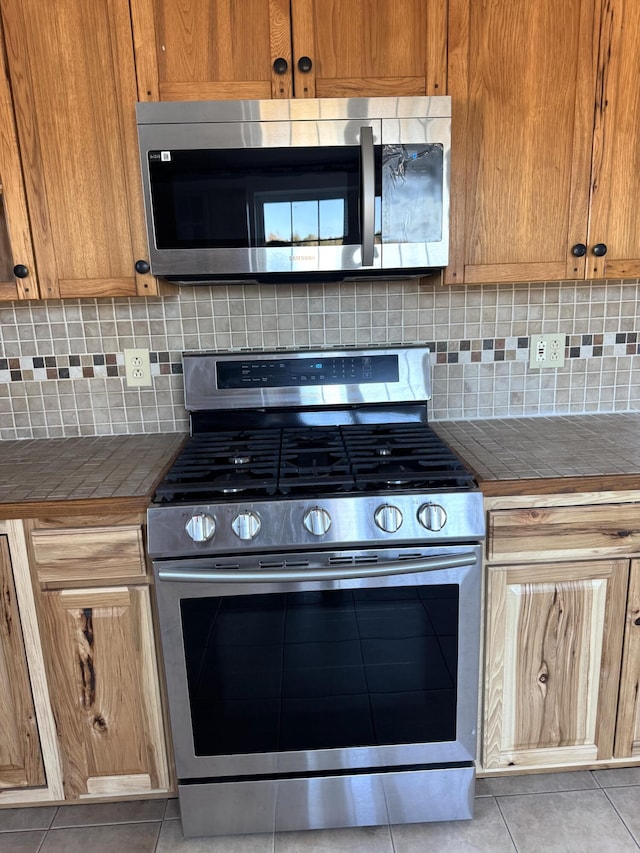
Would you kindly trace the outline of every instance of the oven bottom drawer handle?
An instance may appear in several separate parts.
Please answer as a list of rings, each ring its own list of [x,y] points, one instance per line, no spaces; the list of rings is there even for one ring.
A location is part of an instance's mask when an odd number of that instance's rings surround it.
[[[240,570],[198,571],[176,568],[158,570],[158,579],[164,581],[210,582],[276,582],[338,580],[350,578],[363,578],[404,574],[465,567],[474,565],[477,561],[477,555],[471,551],[454,555],[443,555],[412,560],[405,560],[381,563],[365,566],[343,567],[332,569],[302,570],[284,570],[244,571]]]

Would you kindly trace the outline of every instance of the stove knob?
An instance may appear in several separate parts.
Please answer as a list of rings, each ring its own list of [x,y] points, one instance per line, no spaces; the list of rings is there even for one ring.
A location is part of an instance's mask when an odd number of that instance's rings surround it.
[[[251,511],[242,511],[233,520],[231,525],[234,533],[242,540],[251,540],[258,534],[261,528],[261,522],[259,516],[255,513]]]
[[[312,534],[318,536],[324,535],[330,528],[332,521],[331,517],[327,511],[320,507],[316,506],[306,512],[303,519],[303,524],[306,530]]]
[[[215,535],[216,525],[214,519],[209,515],[202,512],[191,517],[187,522],[185,526],[186,532],[194,542],[202,543],[211,539]]]
[[[445,526],[447,519],[447,514],[445,510],[441,505],[433,503],[426,503],[419,508],[418,515],[418,520],[422,526],[431,531],[440,531]]]
[[[386,532],[392,533],[397,531],[403,523],[403,517],[401,511],[396,507],[392,505],[382,505],[375,511],[374,518],[376,525],[381,529]]]

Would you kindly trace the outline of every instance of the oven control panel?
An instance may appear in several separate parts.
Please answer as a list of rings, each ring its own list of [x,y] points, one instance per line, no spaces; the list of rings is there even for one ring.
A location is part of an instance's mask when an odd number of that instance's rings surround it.
[[[391,501],[383,495],[335,497],[320,501],[289,500],[201,505],[180,505],[149,508],[149,555],[156,558],[266,551],[276,549],[294,550],[325,545],[349,547],[374,544],[386,541],[397,543],[435,543],[473,541],[483,539],[485,532],[481,493],[477,491],[439,493],[433,499],[419,494],[395,495]]]

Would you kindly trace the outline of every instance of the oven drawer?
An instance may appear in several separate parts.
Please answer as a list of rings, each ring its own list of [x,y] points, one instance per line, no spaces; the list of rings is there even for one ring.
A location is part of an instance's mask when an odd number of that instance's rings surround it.
[[[489,511],[487,544],[489,561],[521,561],[591,557],[601,555],[626,555],[640,552],[640,504],[611,504],[574,507],[540,507]]]
[[[146,574],[142,530],[139,524],[115,527],[99,527],[56,529],[35,529],[31,531],[31,545],[32,559],[40,583],[47,584],[62,582],[105,580],[120,578],[143,578]]]

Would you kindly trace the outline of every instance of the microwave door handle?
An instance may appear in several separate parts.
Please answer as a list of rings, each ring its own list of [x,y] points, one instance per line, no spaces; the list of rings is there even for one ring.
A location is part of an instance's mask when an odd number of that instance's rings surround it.
[[[475,565],[478,560],[477,554],[473,552],[464,552],[456,555],[441,555],[411,560],[402,560],[355,567],[341,566],[330,569],[294,569],[245,571],[239,570],[223,570],[203,571],[175,568],[158,570],[158,579],[162,581],[205,582],[270,582],[339,580],[353,578],[365,578],[394,575],[401,575],[419,572],[466,567]]]
[[[360,128],[361,168],[361,231],[362,235],[361,256],[362,266],[372,266],[374,259],[375,202],[375,167],[373,133],[373,128],[365,126]]]

